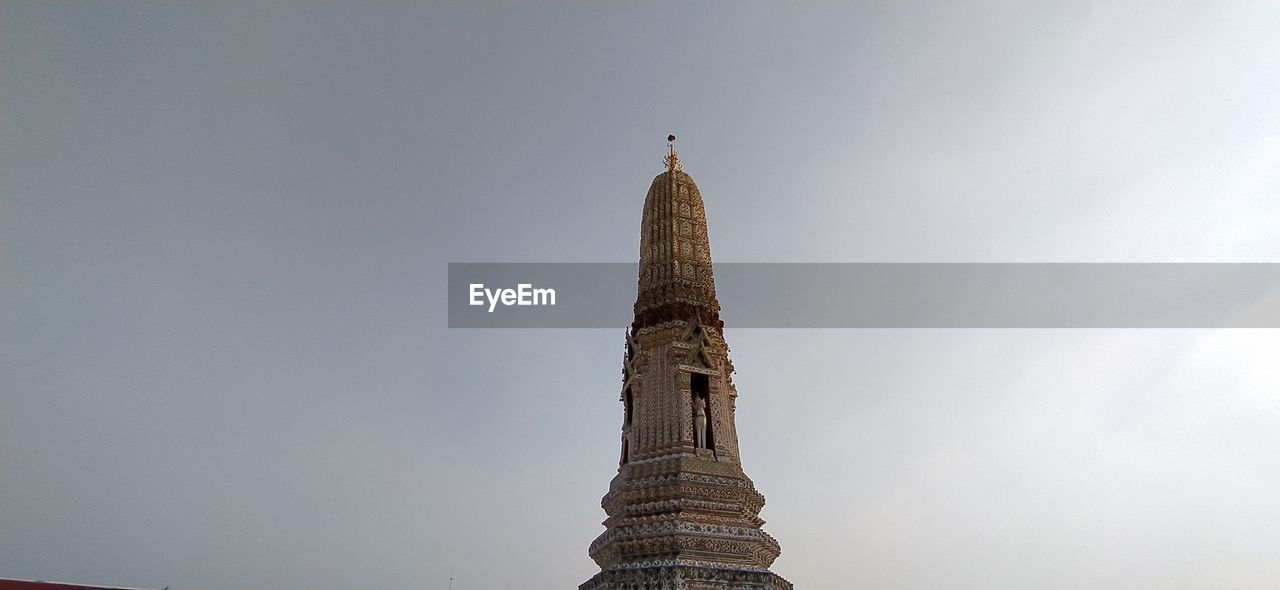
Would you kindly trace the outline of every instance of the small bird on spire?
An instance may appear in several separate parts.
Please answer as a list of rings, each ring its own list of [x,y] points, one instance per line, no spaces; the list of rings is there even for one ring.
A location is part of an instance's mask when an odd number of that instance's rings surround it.
[[[677,171],[682,168],[674,148],[674,143],[676,138],[674,134],[669,134],[667,139],[668,143],[668,154],[664,159],[664,163],[669,171]]]

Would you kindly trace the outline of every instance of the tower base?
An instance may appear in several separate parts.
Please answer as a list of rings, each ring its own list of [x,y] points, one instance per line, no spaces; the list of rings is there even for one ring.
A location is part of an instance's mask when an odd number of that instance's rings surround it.
[[[779,576],[767,570],[748,570],[689,564],[628,568],[618,568],[600,572],[579,586],[580,590],[792,590],[792,584]]]

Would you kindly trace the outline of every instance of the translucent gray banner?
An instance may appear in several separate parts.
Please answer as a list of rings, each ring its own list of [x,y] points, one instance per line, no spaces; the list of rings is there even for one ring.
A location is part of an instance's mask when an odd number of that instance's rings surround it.
[[[1262,263],[1109,264],[1101,263],[721,263],[713,266],[723,321],[733,328],[1280,328],[1280,264]],[[450,328],[618,328],[630,324],[637,283],[636,263],[449,263],[448,310]]]

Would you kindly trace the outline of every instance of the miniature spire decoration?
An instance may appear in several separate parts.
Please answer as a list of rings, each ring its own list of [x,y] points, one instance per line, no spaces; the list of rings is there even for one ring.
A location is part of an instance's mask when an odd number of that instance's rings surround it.
[[[681,171],[681,164],[674,148],[674,143],[676,138],[674,134],[669,134],[667,139],[668,149],[668,154],[664,159],[664,163],[669,171]]]

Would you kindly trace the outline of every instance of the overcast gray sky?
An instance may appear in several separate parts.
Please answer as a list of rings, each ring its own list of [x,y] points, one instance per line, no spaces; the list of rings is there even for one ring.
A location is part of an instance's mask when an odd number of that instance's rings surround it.
[[[604,516],[598,504],[616,467],[621,330],[448,331],[444,291],[447,261],[634,261],[642,201],[671,131],[706,200],[714,257],[720,261],[1280,261],[1280,4],[1261,2],[901,3],[802,6],[737,3],[649,4],[0,2],[0,576],[191,590],[398,588],[573,588],[597,570],[585,553]],[[774,569],[801,588],[1277,588],[1280,577],[1280,333],[1242,330],[730,330],[745,469],[770,501],[763,514],[784,549]]]

